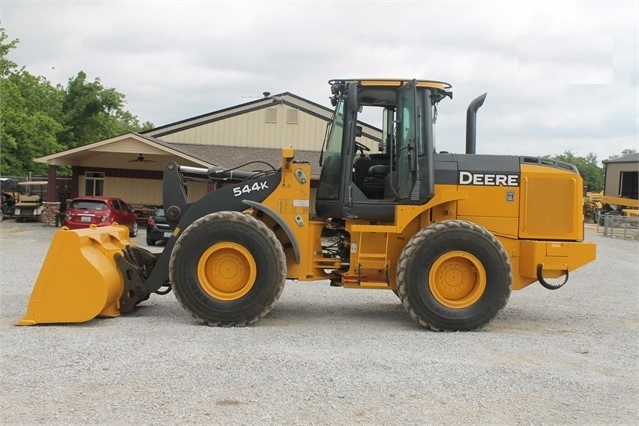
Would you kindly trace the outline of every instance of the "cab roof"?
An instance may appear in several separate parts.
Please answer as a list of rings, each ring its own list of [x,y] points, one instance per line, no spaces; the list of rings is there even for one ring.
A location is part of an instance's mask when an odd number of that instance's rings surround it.
[[[378,86],[397,87],[410,82],[414,79],[379,79],[367,78],[365,79],[336,79],[328,81],[330,85],[340,82],[351,83],[355,82],[362,86]],[[430,80],[415,80],[417,87],[429,87],[442,90],[447,90],[451,88],[451,84],[445,82]]]

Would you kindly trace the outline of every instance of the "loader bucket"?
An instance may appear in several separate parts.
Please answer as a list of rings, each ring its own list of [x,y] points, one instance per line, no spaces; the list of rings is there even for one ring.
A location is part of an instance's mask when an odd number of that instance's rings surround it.
[[[26,315],[15,325],[30,325],[50,323],[73,323],[89,321],[97,316],[112,317],[119,316],[119,300],[123,290],[123,281],[113,256],[121,252],[123,248],[131,243],[128,238],[129,232],[127,228],[119,225],[100,227],[93,226],[87,229],[71,230],[65,227],[55,233],[30,298]]]

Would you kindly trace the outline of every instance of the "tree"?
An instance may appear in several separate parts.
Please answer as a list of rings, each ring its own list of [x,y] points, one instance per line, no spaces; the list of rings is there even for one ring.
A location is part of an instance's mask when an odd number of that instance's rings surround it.
[[[545,157],[571,164],[577,167],[578,170],[583,179],[588,191],[599,192],[603,190],[604,182],[604,172],[603,168],[598,166],[597,156],[593,153],[589,153],[586,157],[576,156],[572,151],[568,150],[561,154]]]
[[[19,43],[17,39],[7,43],[7,36],[4,30],[0,28],[0,116],[0,173],[4,175],[24,175],[29,172],[41,174],[46,172],[46,165],[35,163],[32,159],[57,152],[64,147],[57,142],[57,134],[62,130],[60,109],[61,89],[54,87],[42,77],[35,77],[23,69],[17,69],[17,65],[6,59],[6,54]]]
[[[59,121],[61,92],[41,77],[35,77],[23,70],[11,74],[8,78],[0,83],[1,94],[0,107],[3,113],[0,119],[2,149],[1,174],[24,175],[30,172],[37,174],[46,173],[46,165],[33,162],[34,158],[52,154],[65,148],[57,142],[57,134],[63,129]]]
[[[6,76],[11,70],[16,68],[17,66],[15,63],[7,59],[7,55],[10,51],[16,47],[20,40],[16,39],[6,43],[8,36],[6,33],[5,29],[0,27],[0,77]]]
[[[620,155],[614,154],[609,156],[607,160],[612,160],[621,158],[629,155],[636,154],[639,152],[635,149],[627,148],[622,151]]]
[[[129,132],[137,132],[153,128],[153,124],[149,122],[140,124],[136,116],[125,110],[125,96],[112,88],[105,88],[98,77],[92,82],[87,80],[86,74],[81,71],[74,77],[70,79],[66,88],[60,85],[54,86],[43,77],[34,76],[7,58],[8,53],[20,43],[18,39],[9,41],[5,29],[0,27],[0,174],[17,176],[29,173],[40,174],[46,173],[47,165],[34,162],[36,158],[106,139]]]
[[[65,128],[60,135],[60,141],[69,148],[75,147],[105,139],[129,132],[134,132],[154,127],[149,122],[141,126],[136,116],[124,110],[125,96],[112,88],[104,88],[98,77],[93,82],[87,81],[87,74],[81,71],[75,77],[70,79],[62,103],[62,109]]]

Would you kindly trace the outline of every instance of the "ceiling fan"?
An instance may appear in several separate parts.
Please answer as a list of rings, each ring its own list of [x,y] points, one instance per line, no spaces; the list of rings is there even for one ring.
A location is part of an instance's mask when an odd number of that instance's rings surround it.
[[[142,163],[155,162],[152,160],[145,159],[143,155],[141,154],[140,154],[134,159],[128,161],[131,162],[144,162]]]

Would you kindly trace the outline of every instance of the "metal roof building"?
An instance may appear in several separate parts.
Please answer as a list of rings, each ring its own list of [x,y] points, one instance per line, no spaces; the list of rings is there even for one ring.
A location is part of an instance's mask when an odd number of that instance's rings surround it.
[[[611,160],[603,160],[605,170],[604,193],[606,195],[618,197],[629,198],[635,200],[639,199],[639,153],[627,155],[623,157]]]
[[[162,201],[162,171],[166,161],[173,160],[182,165],[200,167],[221,166],[227,168],[241,166],[256,160],[268,162],[277,168],[280,163],[281,147],[294,147],[297,160],[311,162],[314,177],[319,173],[318,160],[327,126],[332,117],[332,110],[288,92],[286,92],[158,127],[142,133],[130,133],[36,159],[49,165],[49,180],[55,180],[58,166],[71,166],[73,173],[69,197],[81,195],[111,195],[118,196],[135,205],[147,206],[160,205]],[[363,130],[361,142],[373,148],[381,139],[381,130],[361,122]],[[189,197],[194,200],[215,188],[198,181],[188,185]],[[48,193],[48,201],[59,201],[56,193]],[[246,168],[252,170],[250,163]]]

